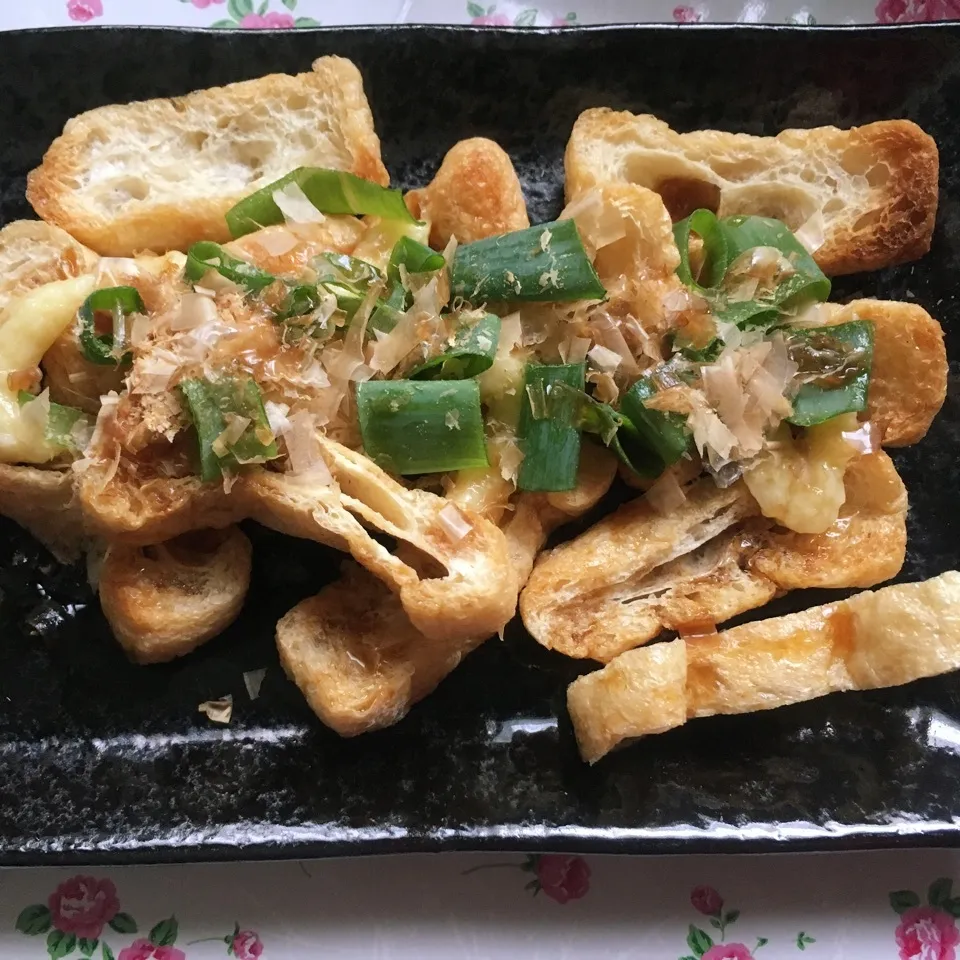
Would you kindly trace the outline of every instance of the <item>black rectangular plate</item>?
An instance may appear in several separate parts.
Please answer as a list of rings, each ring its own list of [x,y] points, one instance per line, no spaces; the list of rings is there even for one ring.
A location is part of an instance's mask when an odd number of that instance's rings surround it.
[[[282,673],[271,638],[277,618],[337,574],[338,556],[322,548],[255,529],[255,580],[243,616],[225,635],[179,663],[146,669],[127,665],[76,572],[50,570],[24,536],[7,524],[0,532],[0,864],[321,856],[373,852],[503,848],[624,852],[789,850],[955,843],[960,839],[960,677],[945,677],[889,691],[842,695],[762,714],[700,721],[613,755],[592,769],[580,763],[564,708],[564,688],[585,666],[541,649],[516,626],[478,651],[398,727],[346,742],[319,725]],[[426,183],[450,144],[480,134],[498,140],[516,160],[534,222],[555,216],[561,205],[563,146],[578,112],[595,104],[655,113],[681,130],[707,126],[767,135],[792,126],[857,124],[886,117],[912,117],[933,135],[941,147],[941,205],[933,252],[917,264],[838,282],[838,294],[917,300],[945,324],[951,356],[960,358],[956,291],[960,276],[960,27],[882,29],[708,28],[605,28],[539,32],[405,27],[256,34],[118,28],[0,34],[0,212],[4,221],[29,215],[23,179],[70,116],[101,104],[168,95],[278,71],[303,71],[318,54],[341,53],[361,66],[389,170],[404,188]],[[927,440],[895,455],[911,496],[906,580],[923,579],[959,565],[960,407],[955,359],[946,406]],[[38,582],[62,604],[90,604],[64,629],[27,630]],[[237,705],[230,728],[215,727],[197,714],[198,702],[230,692]],[[241,673],[268,666],[261,698],[248,702]],[[792,595],[775,607],[777,614],[823,600],[809,593]]]

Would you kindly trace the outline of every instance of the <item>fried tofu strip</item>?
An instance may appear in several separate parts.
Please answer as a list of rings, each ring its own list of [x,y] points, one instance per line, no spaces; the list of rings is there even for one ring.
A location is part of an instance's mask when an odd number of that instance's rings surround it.
[[[417,701],[428,695],[464,658],[488,638],[490,631],[455,641],[437,642],[416,629],[396,595],[368,573],[352,564],[346,564],[343,577],[293,608],[277,625],[277,645],[285,671],[301,689],[313,710],[325,724],[346,738],[397,723]],[[582,458],[578,487],[566,494],[535,495],[521,494],[502,523],[517,587],[522,586],[550,529],[591,509],[608,490],[616,465],[606,451]]]
[[[93,272],[97,267],[98,256],[59,227],[39,221],[22,220],[9,223],[0,230],[0,310],[4,309],[10,300],[46,283],[70,278]]]
[[[605,667],[578,679],[568,687],[567,701],[582,758],[592,764],[624,742],[684,725],[687,719],[765,710],[814,699],[834,692],[892,687],[960,668],[960,572],[949,571],[924,582],[894,585],[784,617],[745,624],[716,635],[689,640],[680,639],[624,653]]]
[[[660,193],[675,220],[702,206],[721,215],[750,214],[779,218],[795,231],[803,227],[824,238],[813,256],[826,274],[835,275],[872,270],[916,259],[929,251],[938,202],[939,157],[935,142],[915,124],[906,120],[885,120],[846,130],[830,127],[784,131],[773,138],[706,130],[680,134],[655,117],[596,107],[582,113],[575,123],[565,153],[566,192],[568,201],[600,183],[635,183]]]
[[[236,526],[220,531],[198,531],[158,545],[142,547],[114,545],[109,548],[100,571],[98,588],[103,611],[115,636],[132,661],[143,664],[165,662],[188,653],[224,630],[239,614],[250,584],[252,548],[246,536]]]
[[[406,201],[414,215],[431,222],[430,243],[435,249],[443,249],[453,236],[462,244],[530,227],[520,183],[510,158],[496,142],[483,138],[471,138],[457,143],[447,152],[433,180],[424,188],[411,191],[406,195]]]
[[[70,470],[61,467],[49,469],[17,464],[0,464],[0,512],[28,530],[62,561],[74,560],[79,554],[83,539],[82,515],[73,488],[73,478]],[[0,326],[12,318],[16,324],[16,312],[7,309],[26,294],[48,283],[76,278],[95,271],[98,257],[63,230],[40,221],[14,221],[0,229]],[[28,319],[33,329],[40,325],[33,313]]]
[[[496,632],[514,613],[517,592],[503,535],[495,525],[476,515],[464,514],[473,530],[455,544],[450,540],[438,515],[448,502],[424,490],[407,489],[362,455],[325,437],[317,436],[321,452],[334,481],[299,479],[257,467],[239,476],[229,493],[217,484],[204,484],[197,477],[141,479],[123,471],[109,478],[103,465],[85,471],[78,479],[78,492],[91,529],[106,540],[137,546],[160,542],[192,530],[223,527],[249,517],[283,533],[320,542],[347,552],[397,592],[408,615],[422,632],[438,640]],[[368,527],[411,546],[444,570],[442,576],[424,576],[370,535]]]
[[[37,168],[28,175],[27,198],[42,219],[64,228],[100,254],[121,257],[144,251],[185,250],[189,244],[204,239],[222,242],[231,239],[223,215],[239,200],[302,165],[343,170],[386,186],[389,181],[359,72],[351,61],[329,55],[314,62],[312,71],[294,76],[276,74],[171,98],[97,108],[70,119]],[[190,169],[191,177],[184,179],[181,170]]]
[[[42,543],[63,563],[78,559],[84,540],[84,528],[82,512],[74,490],[73,476],[69,468],[45,469],[27,465],[0,464],[0,514],[11,519],[28,531]]]
[[[945,401],[949,370],[942,326],[917,304],[866,299],[860,299],[846,305],[826,304],[822,307],[829,324],[842,324],[858,318],[874,324],[874,352],[866,416],[875,427],[882,445],[894,447],[910,445],[922,439]]]
[[[644,498],[627,503],[579,537],[541,555],[521,595],[520,609],[526,629],[542,644],[570,656],[608,662],[625,651],[648,642],[667,629],[679,630],[706,622],[717,623],[764,604],[786,590],[808,587],[868,587],[895,576],[903,564],[906,541],[906,492],[888,456],[880,452],[854,460],[845,476],[846,501],[835,524],[824,534],[804,535],[778,528],[764,518],[742,482],[722,490],[708,477],[688,487],[685,503],[667,516],[657,513]]]

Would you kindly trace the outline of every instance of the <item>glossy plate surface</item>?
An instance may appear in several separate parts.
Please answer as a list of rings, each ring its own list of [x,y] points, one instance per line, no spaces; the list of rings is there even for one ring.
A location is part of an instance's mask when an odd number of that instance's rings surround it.
[[[255,583],[241,619],[222,637],[175,665],[140,669],[125,662],[79,572],[53,570],[27,538],[7,524],[0,532],[0,864],[273,857],[494,847],[639,852],[837,848],[960,841],[960,676],[927,681],[896,690],[842,695],[765,714],[699,721],[611,756],[591,770],[580,763],[563,705],[565,687],[584,667],[540,648],[516,625],[480,649],[396,729],[343,742],[316,721],[279,667],[272,637],[277,618],[337,574],[338,555],[255,528]],[[424,184],[454,141],[476,134],[494,137],[513,155],[535,223],[555,216],[561,205],[562,148],[577,113],[594,104],[653,112],[680,129],[711,127],[771,134],[789,126],[850,125],[887,117],[910,116],[936,137],[942,153],[941,206],[933,253],[917,264],[837,283],[837,294],[918,300],[946,325],[950,355],[960,360],[956,291],[960,276],[960,26],[863,30],[607,28],[545,32],[406,27],[266,34],[107,29],[0,34],[0,212],[4,221],[28,215],[23,178],[70,116],[100,104],[175,94],[270,72],[305,70],[320,53],[339,53],[354,59],[364,74],[387,166],[404,188]],[[960,565],[960,400],[955,359],[946,406],[926,441],[894,456],[910,491],[909,552],[902,579],[921,579]],[[224,730],[197,714],[197,703],[229,693],[235,697],[234,722]],[[88,603],[62,627],[35,619],[39,583],[66,611]],[[249,702],[241,674],[268,667],[260,699]],[[820,603],[825,595],[794,594],[764,614]]]

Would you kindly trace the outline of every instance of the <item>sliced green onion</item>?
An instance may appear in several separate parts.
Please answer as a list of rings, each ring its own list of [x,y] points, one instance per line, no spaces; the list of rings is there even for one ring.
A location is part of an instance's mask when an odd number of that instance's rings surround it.
[[[793,401],[793,414],[787,419],[795,425],[808,427],[849,412],[860,412],[866,409],[869,383],[873,361],[874,327],[870,321],[853,321],[840,325],[791,331],[787,342],[789,355],[799,365],[801,374],[821,374],[803,385]]]
[[[459,329],[449,349],[442,354],[429,360],[412,370],[408,375],[410,379],[434,379],[457,380],[476,377],[493,366],[499,340],[501,325],[500,317],[487,313],[473,326],[465,325]]]
[[[278,457],[278,451],[265,412],[259,388],[253,378],[224,378],[213,381],[200,378],[184,379],[178,386],[197,431],[200,447],[201,478],[205,481],[218,480],[225,470],[231,473],[244,463],[261,462]],[[227,451],[221,456],[215,451],[215,443],[227,427],[226,414],[232,414],[250,420],[239,438],[229,445]]]
[[[385,470],[398,475],[411,475],[454,471],[488,465],[478,385],[475,380],[446,381],[373,380],[357,383],[356,400],[360,427],[365,453]]]
[[[680,331],[671,336],[671,348],[674,353],[680,353],[684,359],[697,363],[712,363],[718,359],[724,348],[724,342],[718,337],[714,337],[704,346],[699,348],[694,346]]]
[[[194,283],[199,282],[211,269],[252,293],[256,293],[275,282],[276,277],[252,264],[233,256],[226,252],[222,246],[212,241],[201,241],[189,246],[184,273],[186,278]]]
[[[310,314],[320,306],[324,294],[317,286],[306,284],[299,284],[289,288],[282,305],[276,314],[276,320],[281,321],[304,316]]]
[[[369,319],[367,327],[367,336],[373,336],[377,332],[387,334],[392,331],[399,321],[405,309],[406,293],[402,286],[396,285],[391,291],[387,298],[378,301]]]
[[[727,238],[721,223],[712,211],[705,209],[698,209],[685,219],[675,224],[673,230],[681,261],[676,271],[679,278],[686,286],[703,295],[707,294],[721,284],[732,259],[729,255]],[[690,234],[695,234],[701,238],[703,245],[702,266],[699,279],[693,277],[690,261]]]
[[[266,226],[285,222],[283,214],[274,199],[274,193],[293,183],[297,184],[309,200],[321,213],[330,214],[376,215],[387,219],[417,222],[407,208],[399,190],[391,190],[346,172],[316,167],[301,167],[262,188],[239,202],[226,213],[226,220],[232,236],[237,238]]]
[[[808,252],[789,229],[778,219],[750,216],[737,216],[719,219],[710,210],[700,209],[674,226],[674,233],[681,259],[677,274],[684,284],[707,300],[718,319],[742,327],[770,326],[779,320],[783,312],[808,301],[824,301],[829,297],[831,284]],[[730,301],[723,286],[729,270],[740,255],[759,247],[773,247],[791,263],[794,272],[767,295],[745,301]],[[699,278],[693,276],[690,260],[690,238],[693,233],[703,240],[703,261]]]
[[[596,400],[583,391],[559,382],[553,382],[547,402],[547,413],[580,431],[598,436],[605,446],[611,449],[623,463],[635,473],[645,478],[656,478],[666,467],[661,458],[646,445],[642,435],[629,418],[609,405]]]
[[[318,283],[332,281],[341,283],[349,286],[366,288],[372,283],[383,279],[383,275],[375,266],[364,260],[340,253],[326,252],[313,259],[313,266],[317,273]]]
[[[658,392],[650,377],[640,377],[620,399],[620,411],[636,429],[644,444],[655,452],[666,467],[678,461],[690,447],[691,435],[686,426],[686,418],[679,414],[649,409],[644,403]]]
[[[434,272],[441,269],[445,263],[443,255],[433,250],[429,247],[407,236],[402,236],[395,244],[391,252],[388,267],[387,276],[392,284],[401,284],[401,278],[400,268],[402,265],[407,273],[415,273]]]
[[[573,489],[576,485],[581,443],[580,432],[574,424],[578,420],[577,401],[570,392],[561,388],[556,397],[551,399],[552,385],[561,384],[582,392],[585,384],[585,363],[551,365],[528,364],[525,369],[525,390],[522,402],[518,433],[524,454],[518,477],[518,486],[520,490],[557,492]]]
[[[607,294],[586,253],[574,221],[564,219],[457,247],[451,270],[451,293],[475,305],[485,302],[601,300]]]
[[[45,438],[51,445],[74,451],[80,451],[75,429],[78,423],[86,423],[92,430],[93,424],[93,418],[86,414],[82,410],[50,401],[49,406],[49,411],[45,428]],[[21,407],[30,402],[37,400],[37,396],[26,391],[18,391],[18,402]]]
[[[383,276],[377,268],[366,261],[343,254],[333,253],[324,253],[313,261],[318,277],[318,288],[332,294],[337,298],[338,307],[351,319],[366,299],[371,284],[383,281]]]
[[[90,294],[78,311],[80,326],[79,335],[80,345],[85,358],[91,363],[114,366],[128,361],[131,355],[128,351],[117,357],[115,353],[115,338],[113,333],[97,334],[96,329],[96,316],[97,312],[110,313],[115,330],[122,330],[125,318],[134,313],[145,313],[145,306],[137,290],[129,285],[98,289]]]

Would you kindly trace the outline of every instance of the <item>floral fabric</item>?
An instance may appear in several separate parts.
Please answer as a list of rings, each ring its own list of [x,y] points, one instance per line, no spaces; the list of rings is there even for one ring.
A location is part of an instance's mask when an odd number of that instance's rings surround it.
[[[0,5],[0,29],[27,26],[82,24],[163,24],[226,29],[293,29],[321,25],[412,22],[469,23],[480,26],[568,26],[578,24],[629,22],[662,22],[688,24],[715,22],[873,23],[888,24],[960,19],[960,0],[745,0],[702,0],[679,4],[674,0],[535,0],[526,3],[513,0],[364,0],[356,4],[335,4],[328,0],[5,0]]]
[[[307,864],[247,864],[100,869],[0,871],[0,957],[115,960],[202,960],[217,957],[256,960],[333,957],[349,960],[437,960],[451,958],[582,960],[616,957],[649,960],[779,960],[805,954],[849,960],[958,960],[960,897],[954,897],[950,876],[960,877],[960,854],[903,850],[897,853],[807,857],[632,859],[547,854],[522,857],[402,857]],[[471,23],[478,26],[548,26],[641,21],[694,25],[707,22],[904,23],[960,18],[960,0],[721,0],[687,3],[629,0],[544,0],[533,5],[502,0],[363,0],[355,4],[335,4],[328,0],[2,0],[0,29],[43,26],[115,24],[181,25],[229,30],[301,29],[322,24],[413,22]]]

